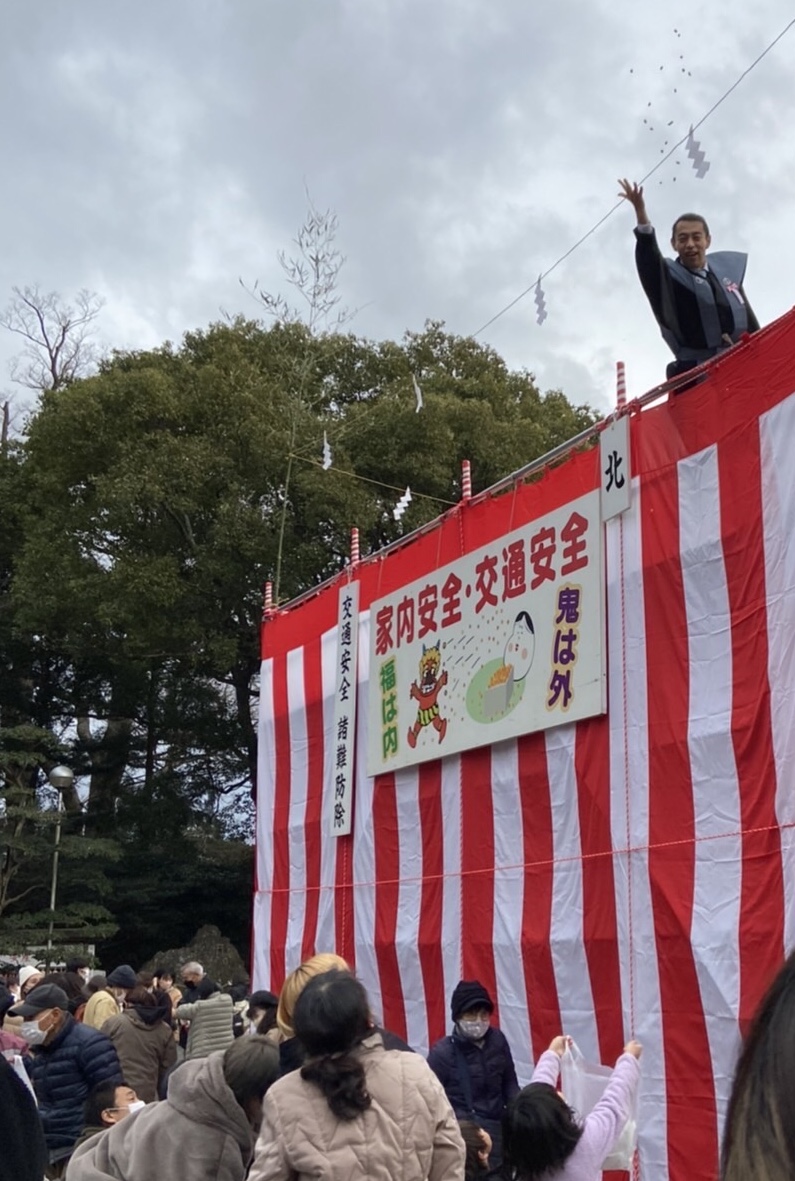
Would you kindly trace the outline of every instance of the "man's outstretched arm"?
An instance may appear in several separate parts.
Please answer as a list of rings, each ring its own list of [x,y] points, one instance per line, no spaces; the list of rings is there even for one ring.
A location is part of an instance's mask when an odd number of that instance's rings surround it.
[[[635,211],[637,223],[635,259],[639,277],[656,319],[662,325],[675,329],[671,322],[672,302],[669,289],[671,281],[645,206],[644,192],[642,186],[624,179],[618,181],[621,190],[619,196],[630,204]]]

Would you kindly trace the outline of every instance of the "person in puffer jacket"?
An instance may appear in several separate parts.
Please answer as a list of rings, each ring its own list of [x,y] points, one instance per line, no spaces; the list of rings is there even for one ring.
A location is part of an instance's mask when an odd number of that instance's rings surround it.
[[[391,1181],[464,1181],[465,1146],[455,1117],[441,1085],[420,1055],[384,1048],[381,1034],[373,1029],[366,989],[349,973],[334,969],[311,979],[297,999],[293,1020],[295,1033],[308,1055],[301,1067],[275,1082],[264,1099],[262,1127],[248,1181]]]
[[[507,1104],[519,1090],[513,1058],[506,1036],[491,1022],[494,1005],[486,988],[478,981],[460,981],[454,990],[451,999],[451,1014],[454,1024],[453,1035],[441,1039],[429,1050],[428,1063],[441,1082],[458,1118],[474,1121],[491,1136],[492,1148],[489,1163],[493,1170],[498,1169],[501,1161],[501,1122]]]
[[[26,1062],[36,1096],[50,1159],[65,1156],[82,1133],[85,1099],[96,1084],[107,1080],[122,1086],[123,1080],[117,1053],[110,1040],[100,1032],[75,1021],[68,1011],[68,1000],[64,991],[56,985],[40,985],[31,992],[24,1002],[15,1006],[14,1013],[24,1018],[20,1033],[31,1048],[30,1061]]]
[[[179,1022],[189,1022],[185,1054],[186,1060],[204,1057],[215,1051],[226,1049],[234,1039],[233,1023],[234,1003],[231,996],[220,992],[217,985],[205,975],[195,989],[196,1002],[179,1005],[174,1013]]]

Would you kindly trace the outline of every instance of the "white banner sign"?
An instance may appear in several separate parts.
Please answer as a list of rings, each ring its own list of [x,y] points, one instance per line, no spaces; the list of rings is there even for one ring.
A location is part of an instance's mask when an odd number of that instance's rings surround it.
[[[368,775],[374,775],[605,712],[601,537],[599,490],[595,491],[374,603],[370,611],[370,645]]]
[[[334,776],[335,788],[333,796],[332,833],[337,836],[350,834],[352,826],[356,714],[359,590],[359,582],[350,582],[340,587],[338,602],[337,657],[335,668],[334,749]]]
[[[602,520],[607,521],[630,508],[631,480],[630,425],[629,416],[625,414],[606,427],[600,435],[601,501]]]

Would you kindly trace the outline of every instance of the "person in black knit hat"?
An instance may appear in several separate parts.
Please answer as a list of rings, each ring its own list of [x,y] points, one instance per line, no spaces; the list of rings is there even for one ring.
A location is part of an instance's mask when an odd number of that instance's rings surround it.
[[[478,981],[460,981],[452,993],[451,1014],[454,1025],[453,1033],[439,1040],[430,1050],[428,1062],[445,1088],[448,1098],[459,1120],[471,1120],[487,1131],[493,1141],[489,1167],[496,1170],[501,1162],[501,1119],[507,1103],[519,1090],[512,1054],[506,1037],[491,1021],[495,1006],[486,988]]]

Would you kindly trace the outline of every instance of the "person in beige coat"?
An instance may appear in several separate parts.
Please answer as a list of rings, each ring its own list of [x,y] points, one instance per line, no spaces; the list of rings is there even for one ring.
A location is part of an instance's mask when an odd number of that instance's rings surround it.
[[[311,980],[298,997],[293,1018],[295,1032],[309,1055],[302,1068],[284,1076],[270,1088],[263,1105],[263,1123],[248,1181],[381,1181],[464,1181],[465,1149],[458,1123],[441,1084],[420,1055],[396,1050],[385,1050],[380,1033],[372,1031],[369,1004],[365,988],[349,973],[334,969]]]
[[[226,1048],[234,1039],[233,1027],[234,1003],[230,995],[218,991],[218,986],[205,975],[196,988],[197,1001],[177,1006],[175,1016],[179,1022],[189,1022],[185,1054],[186,1060],[206,1056],[212,1052]]]

